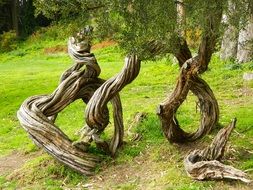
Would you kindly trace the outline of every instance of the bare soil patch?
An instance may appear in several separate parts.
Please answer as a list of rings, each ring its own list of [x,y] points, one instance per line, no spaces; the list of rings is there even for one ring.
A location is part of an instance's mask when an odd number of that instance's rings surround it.
[[[62,53],[66,53],[68,52],[67,45],[57,45],[57,46],[45,48],[44,50],[44,54],[51,54]],[[101,42],[93,45],[91,49],[92,49],[92,51],[94,50],[103,48],[114,45],[117,43],[115,42],[110,40],[106,40],[106,41]]]
[[[25,154],[21,152],[15,151],[8,155],[1,158],[0,159],[0,175],[2,175],[10,173],[17,169],[18,169],[24,165],[27,161],[41,154],[40,152],[36,152],[29,154]]]
[[[68,52],[67,47],[67,45],[57,45],[57,46],[46,48],[44,49],[44,53],[47,54],[53,54],[62,52],[67,53]]]
[[[104,41],[93,45],[91,49],[92,50],[100,49],[103,48],[117,44],[116,43],[116,42],[109,40],[105,41]]]

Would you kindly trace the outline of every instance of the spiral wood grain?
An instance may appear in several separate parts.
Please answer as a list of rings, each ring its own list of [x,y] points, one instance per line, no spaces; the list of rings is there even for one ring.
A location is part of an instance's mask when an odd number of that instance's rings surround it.
[[[165,100],[160,104],[158,108],[157,113],[162,123],[162,128],[165,135],[167,139],[171,142],[175,142],[180,143],[189,141],[193,141],[203,136],[208,133],[216,126],[218,119],[219,112],[218,105],[217,101],[211,89],[207,83],[202,79],[198,75],[197,69],[198,63],[195,57],[185,62],[182,67],[180,73],[176,86],[172,94]],[[177,110],[185,100],[190,89],[197,97],[200,105],[201,119],[199,128],[195,132],[191,133],[186,132],[182,129],[181,129],[178,121],[176,115]]]
[[[57,126],[54,123],[58,113],[75,100],[81,98],[87,104],[95,92],[105,81],[99,78],[98,77],[101,71],[94,54],[90,53],[90,45],[89,38],[87,38],[87,30],[82,33],[78,34],[80,39],[70,38],[68,45],[69,53],[76,63],[64,72],[61,77],[59,85],[52,94],[48,95],[33,96],[24,101],[17,113],[18,118],[23,128],[27,131],[29,135],[35,143],[37,145],[43,148],[58,160],[63,163],[85,175],[89,175],[93,174],[92,170],[100,160],[98,157],[86,152],[78,146],[78,144],[72,142],[66,134]],[[113,106],[113,114],[115,126],[115,130],[110,145],[110,150],[115,153],[120,142],[123,142],[123,125],[122,108],[120,98],[117,92],[115,92],[113,97],[110,98]],[[103,108],[105,128],[109,121],[109,112],[106,104]],[[81,69],[85,66],[85,69]]]
[[[113,77],[109,79],[100,87],[96,91],[87,105],[85,112],[86,118],[86,122],[91,129],[95,129],[99,132],[102,131],[107,124],[106,116],[105,118],[106,109],[105,109],[108,102],[125,86],[133,81],[137,76],[139,72],[140,68],[140,63],[142,63],[138,59],[136,55],[130,55],[125,58],[125,64],[123,68],[120,73]],[[122,139],[123,133],[122,127],[114,127],[121,133],[118,137],[113,139],[108,147],[111,154],[114,154],[117,147],[122,143]],[[122,118],[114,117],[114,121],[117,125],[121,125],[119,122]],[[120,101],[116,99],[111,102],[115,103]],[[120,111],[122,110],[117,110]]]

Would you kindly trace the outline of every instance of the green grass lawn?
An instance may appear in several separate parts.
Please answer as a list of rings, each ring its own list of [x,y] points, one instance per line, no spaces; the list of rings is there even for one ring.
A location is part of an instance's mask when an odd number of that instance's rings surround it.
[[[39,94],[49,94],[57,87],[61,73],[73,64],[67,54],[62,52],[51,54],[44,53],[44,45],[29,44],[9,53],[0,54],[0,157],[8,156],[20,152],[25,155],[35,154],[21,167],[14,171],[8,172],[0,176],[0,189],[15,189],[19,188],[30,189],[49,189],[84,188],[92,185],[98,189],[206,189],[252,189],[242,183],[233,181],[203,182],[193,181],[186,175],[183,165],[183,157],[192,149],[210,143],[218,130],[214,130],[211,134],[196,142],[185,145],[172,145],[164,137],[161,130],[159,121],[155,113],[157,105],[172,92],[179,72],[179,68],[173,59],[165,58],[158,61],[143,62],[141,70],[137,79],[120,92],[124,114],[124,122],[126,131],[131,124],[136,112],[148,112],[148,118],[133,128],[131,132],[137,132],[143,136],[140,141],[132,142],[130,135],[125,137],[126,145],[119,152],[116,159],[104,156],[105,160],[98,168],[94,177],[88,178],[81,175],[64,166],[45,153],[40,153],[38,148],[34,145],[20,125],[16,117],[16,113],[20,105],[27,97]],[[231,136],[225,157],[227,163],[244,170],[248,170],[253,168],[253,83],[243,81],[242,76],[244,72],[253,71],[253,62],[238,66],[230,61],[226,63],[219,60],[218,55],[214,55],[210,64],[210,68],[202,77],[208,82],[217,98],[220,106],[220,126],[226,126],[232,118],[237,117],[238,121],[235,131]],[[77,138],[74,133],[84,125],[84,113],[85,105],[80,101],[76,101],[60,113],[55,123],[72,138]],[[93,50],[102,69],[101,78],[107,79],[119,72],[123,65],[123,56],[118,46],[112,46],[101,49]],[[195,109],[196,99],[191,93],[178,112],[177,116],[182,127],[188,131],[195,131],[199,124],[199,114]],[[104,133],[105,138],[109,138],[114,124],[110,124]],[[47,46],[54,46],[65,42],[47,42]],[[249,176],[253,179],[252,169]]]

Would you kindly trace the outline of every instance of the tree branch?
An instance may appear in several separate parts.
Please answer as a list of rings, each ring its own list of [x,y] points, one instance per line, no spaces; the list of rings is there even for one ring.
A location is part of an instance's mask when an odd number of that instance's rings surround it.
[[[206,71],[212,55],[214,52],[217,39],[219,35],[219,29],[222,17],[222,14],[223,8],[220,2],[220,1],[215,0],[214,2],[214,6],[213,10],[206,10],[207,14],[207,16],[204,30],[202,35],[202,39],[199,47],[198,54],[199,69],[199,73],[202,73]]]

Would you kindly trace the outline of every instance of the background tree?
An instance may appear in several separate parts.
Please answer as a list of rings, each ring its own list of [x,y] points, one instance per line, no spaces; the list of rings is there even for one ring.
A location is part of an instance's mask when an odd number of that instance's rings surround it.
[[[49,25],[51,21],[41,14],[38,14],[36,18],[35,15],[35,8],[33,5],[33,0],[1,0],[0,3],[0,34],[4,32],[7,32],[11,30],[15,31],[16,35],[20,37],[20,36],[25,37],[31,34],[32,34],[37,26],[47,26]]]
[[[0,30],[1,34],[3,31],[15,30],[18,35],[19,33],[18,20],[19,16],[18,5],[18,1],[16,0],[1,0],[0,3],[0,20],[1,18]]]
[[[240,30],[238,40],[238,45],[236,59],[237,57],[238,62],[243,63],[243,62],[247,62],[253,60],[253,13],[251,13],[248,17],[245,27]]]
[[[241,63],[246,62],[252,60],[253,56],[253,47],[252,43],[253,37],[253,21],[252,2],[248,1],[244,1],[240,2],[231,0],[228,3],[227,11],[223,14],[224,30],[224,34],[222,39],[222,43],[220,55],[221,59],[226,60],[232,59],[236,60]]]
[[[176,39],[180,27],[185,32],[196,33],[202,33],[206,17],[205,6],[211,6],[209,2],[205,2],[189,0],[185,1],[152,1],[148,2],[140,0],[137,1],[127,0],[123,2],[119,1],[103,1],[99,0],[93,1],[88,0],[82,1],[73,0],[73,1],[34,0],[34,4],[36,8],[36,14],[42,14],[49,18],[56,20],[69,19],[69,22],[74,21],[79,23],[80,27],[92,23],[95,27],[95,32],[98,38],[112,38],[120,44],[120,46],[128,52],[133,51],[137,52],[141,50],[146,42],[152,40],[155,36],[157,40],[160,40],[167,44],[165,53],[176,51],[180,48]],[[223,9],[223,14],[226,18],[219,29],[219,38],[223,35],[223,31],[225,30],[223,43],[222,47],[221,56],[225,59],[235,52],[239,48],[228,48],[232,38],[238,38],[239,35],[238,31],[246,27],[246,20],[250,21],[252,10],[252,1],[248,0],[237,1],[235,0],[225,0],[221,2]],[[186,17],[181,27],[177,26],[177,9],[183,11]],[[232,28],[238,32],[231,32]]]

